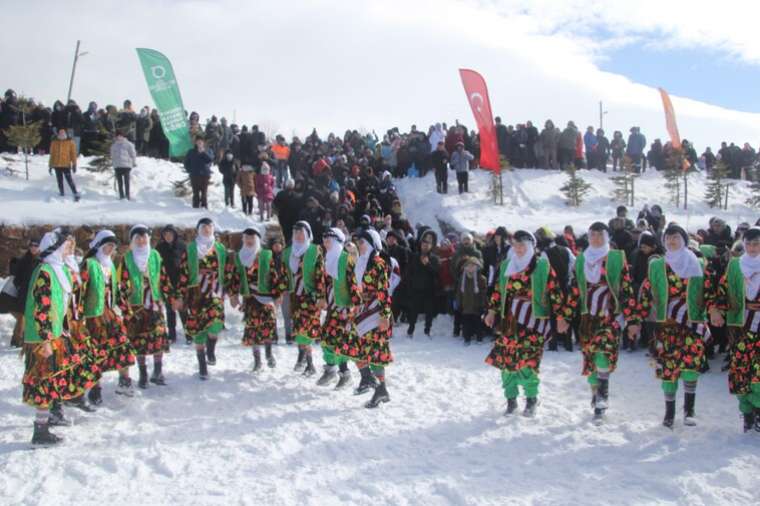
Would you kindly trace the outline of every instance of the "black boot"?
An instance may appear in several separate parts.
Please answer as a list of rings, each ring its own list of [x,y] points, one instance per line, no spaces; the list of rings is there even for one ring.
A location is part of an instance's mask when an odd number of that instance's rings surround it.
[[[209,365],[216,365],[216,361],[215,350],[217,342],[217,339],[212,339],[208,338],[206,345],[206,349],[207,363]]]
[[[56,401],[51,404],[50,410],[50,414],[48,420],[48,424],[51,426],[70,426],[72,425],[71,421],[64,416],[63,408],[60,401]]]
[[[166,385],[165,379],[162,373],[162,362],[158,362],[154,361],[154,365],[153,372],[150,378],[150,382],[156,384],[162,386]]]
[[[337,376],[336,366],[332,365],[325,365],[323,374],[321,375],[316,384],[319,386],[326,386],[333,382]]]
[[[305,367],[305,350],[299,347],[298,352],[297,362],[296,363],[293,370],[297,372],[303,371]]]
[[[370,371],[369,366],[364,368],[360,369],[361,378],[359,386],[354,390],[354,395],[361,395],[368,392],[368,391],[377,387],[377,381]]]
[[[267,366],[270,368],[275,368],[276,366],[276,361],[274,357],[273,358],[272,348],[272,344],[271,343],[265,345],[265,354],[267,362]]]
[[[510,416],[514,414],[518,407],[518,403],[516,398],[511,398],[506,401],[508,402],[506,410],[504,414],[506,416]]]
[[[139,364],[138,366],[139,372],[138,387],[142,389],[146,389],[148,385],[148,379],[147,364]]]
[[[529,398],[526,400],[526,404],[525,408],[523,412],[523,416],[531,418],[535,416],[535,413],[538,402],[537,403],[537,398]]]
[[[557,340],[556,334],[555,336],[553,336],[549,342],[548,349],[550,351],[558,351]]]
[[[96,406],[101,405],[103,401],[102,398],[102,391],[101,386],[97,385],[92,387],[88,393],[88,399],[91,404]]]
[[[91,413],[96,411],[96,409],[88,404],[85,398],[84,394],[80,395],[80,396],[65,402],[66,406],[67,405],[81,410],[85,412]]]
[[[598,379],[598,386],[596,394],[596,399],[594,407],[602,410],[606,410],[608,406],[609,379]]]
[[[371,400],[365,404],[365,408],[372,409],[377,408],[380,404],[385,403],[390,401],[390,398],[386,388],[385,382],[381,382],[377,387]]]
[[[754,427],[755,417],[754,412],[743,414],[743,423],[744,421],[743,429],[744,433],[752,431]]]
[[[47,423],[34,422],[34,429],[32,441],[32,445],[39,446],[49,446],[57,444],[63,441],[63,439],[49,431],[49,424]]]
[[[128,397],[134,397],[134,390],[131,378],[127,377],[119,376],[118,385],[115,391],[116,395],[122,395]]]
[[[339,379],[335,387],[336,391],[344,388],[350,383],[351,377],[351,373],[347,369],[339,372]]]
[[[671,430],[674,424],[675,413],[675,409],[676,405],[675,400],[670,401],[666,400],[666,412],[665,417],[663,421],[663,426],[667,427]]]
[[[760,432],[760,408],[754,408],[754,429],[756,432]]]
[[[603,423],[605,415],[606,410],[604,409],[598,408],[594,408],[594,415],[592,421],[595,425],[600,425]]]
[[[305,357],[306,365],[303,372],[303,376],[310,377],[317,373],[313,363],[313,359],[311,353],[305,353]]]
[[[253,355],[254,359],[254,364],[252,372],[256,373],[261,371],[262,367],[261,354],[259,349],[254,349]]]
[[[206,354],[204,350],[197,350],[197,358],[199,366],[199,378],[202,380],[207,380],[209,376],[207,367],[206,358]]]
[[[684,426],[696,426],[697,422],[695,418],[695,393],[685,393],[684,398]]]

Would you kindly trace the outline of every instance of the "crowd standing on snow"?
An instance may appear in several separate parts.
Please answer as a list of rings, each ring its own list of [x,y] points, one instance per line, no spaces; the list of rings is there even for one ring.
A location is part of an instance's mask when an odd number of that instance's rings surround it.
[[[696,425],[696,385],[715,350],[726,355],[730,392],[738,397],[745,431],[760,431],[760,360],[757,352],[760,321],[760,228],[741,223],[734,232],[717,217],[694,236],[667,220],[659,206],[643,209],[634,223],[623,206],[608,223],[570,224],[562,231],[520,229],[520,223],[502,224],[484,237],[450,233],[441,238],[431,227],[407,221],[392,179],[435,171],[438,192],[448,192],[448,170],[456,172],[459,192],[469,191],[467,175],[478,159],[478,138],[461,125],[433,125],[428,132],[390,130],[382,137],[350,131],[322,139],[316,132],[288,144],[280,135],[271,144],[256,126],[239,130],[213,118],[203,128],[194,112],[189,121],[195,144],[184,159],[193,188],[193,207],[208,207],[207,186],[213,166],[222,172],[226,204],[234,207],[237,184],[244,210],[251,215],[256,196],[261,220],[276,214],[282,233],[246,227],[239,248],[231,252],[216,239],[214,223],[207,217],[198,221],[194,241],[183,245],[171,225],[161,231],[161,242],[154,248],[148,226],[134,225],[126,255],[115,259],[117,237],[109,230],[98,231],[88,244],[75,245],[70,233],[60,228],[41,237],[13,267],[13,307],[19,322],[13,341],[24,346],[23,400],[36,409],[33,443],[50,445],[59,441],[49,426],[67,424],[63,403],[88,411],[103,402],[99,380],[105,372],[118,371],[117,394],[133,396],[130,367],[138,363],[138,388],[165,385],[164,354],[176,339],[177,316],[196,351],[199,379],[206,379],[217,360],[216,344],[225,321],[225,299],[245,316],[241,343],[252,348],[254,372],[277,366],[271,347],[277,340],[278,313],[286,326],[284,340],[297,348],[295,370],[307,377],[317,374],[313,349],[320,347],[324,368],[316,384],[342,389],[351,384],[350,362],[361,372],[355,394],[374,392],[366,407],[375,408],[390,400],[386,382],[394,328],[406,323],[406,335],[413,339],[419,318],[428,337],[437,314],[453,314],[453,334],[469,344],[487,339],[493,344],[484,361],[500,371],[509,417],[517,411],[520,389],[526,399],[523,416],[536,416],[543,351],[579,346],[591,393],[593,421],[603,424],[620,349],[644,349],[654,359],[665,399],[664,426],[673,427],[678,382],[684,382],[683,424]],[[508,128],[498,120],[499,149],[514,167],[585,165],[607,170],[606,152],[616,168],[626,156],[641,170],[656,163],[643,154],[647,139],[634,127],[626,143],[619,134],[608,144],[602,131],[580,135],[572,124],[561,132],[548,123],[540,134],[531,124]],[[133,149],[137,129],[126,119],[111,130],[116,136],[111,152],[125,198],[130,198],[128,174],[140,153],[150,149],[150,135]],[[56,141],[66,145],[50,164],[77,194],[71,175],[76,167],[76,153],[89,143],[59,127]],[[81,257],[74,255],[77,245],[87,252]],[[584,229],[577,237],[572,225]]]

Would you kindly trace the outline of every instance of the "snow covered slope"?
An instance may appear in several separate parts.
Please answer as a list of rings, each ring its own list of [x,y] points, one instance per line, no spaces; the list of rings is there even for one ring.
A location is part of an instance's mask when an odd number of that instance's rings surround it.
[[[239,195],[236,196],[237,209],[225,209],[224,204],[224,192],[221,175],[214,166],[208,196],[209,210],[192,209],[189,197],[179,198],[173,194],[173,182],[182,180],[187,177],[181,164],[141,156],[131,174],[131,187],[132,201],[119,201],[112,170],[97,174],[84,169],[90,159],[80,156],[78,172],[73,177],[82,197],[81,202],[75,203],[66,185],[66,197],[59,197],[55,176],[48,174],[48,156],[31,156],[29,181],[25,180],[23,157],[4,153],[0,159],[0,201],[2,205],[0,221],[7,224],[83,224],[97,225],[142,223],[153,226],[171,223],[178,226],[195,226],[199,218],[208,215],[214,219],[220,229],[229,230],[239,230],[249,225],[252,221],[240,211]],[[6,168],[10,167],[14,172],[10,175]]]
[[[381,505],[640,504],[757,505],[760,488],[760,436],[742,434],[735,400],[728,394],[725,373],[709,373],[700,380],[697,401],[699,427],[685,429],[679,419],[673,432],[660,426],[664,405],[660,388],[643,353],[624,354],[611,381],[611,405],[607,424],[599,429],[590,423],[589,395],[579,353],[547,352],[542,369],[541,403],[536,419],[505,418],[498,371],[482,362],[490,347],[484,344],[463,348],[461,341],[450,338],[451,319],[438,317],[433,328],[433,339],[396,337],[393,344],[397,363],[388,369],[391,402],[372,412],[360,406],[366,399],[320,387],[290,371],[296,357],[295,347],[277,346],[278,368],[252,376],[250,350],[240,347],[240,317],[228,309],[230,330],[224,334],[218,350],[219,362],[208,382],[197,381],[194,351],[178,343],[165,360],[168,387],[151,387],[130,400],[114,397],[115,375],[104,380],[104,406],[91,416],[69,410],[76,425],[56,431],[66,437],[65,445],[51,449],[29,451],[32,411],[20,402],[21,359],[3,341],[0,350],[0,504],[185,504],[294,505],[373,504]],[[0,324],[4,336],[11,332],[11,319],[2,316]]]
[[[581,170],[577,173],[593,188],[579,208],[567,207],[564,195],[558,190],[568,178],[563,172],[532,169],[519,169],[503,174],[504,206],[494,205],[491,193],[491,173],[480,169],[470,172],[469,193],[460,196],[457,192],[456,180],[452,172],[449,179],[449,193],[445,195],[436,194],[434,177],[432,173],[421,179],[403,179],[396,183],[400,198],[411,224],[420,223],[436,226],[439,219],[458,229],[483,233],[502,224],[512,231],[522,228],[533,231],[544,225],[559,233],[566,224],[574,225],[576,233],[582,233],[594,220],[606,222],[614,216],[618,202],[612,200],[614,185],[610,178],[618,173]],[[710,209],[702,200],[705,192],[706,177],[700,173],[689,176],[689,210],[678,209],[671,203],[664,187],[665,179],[656,171],[650,170],[637,179],[635,185],[636,194],[635,209],[629,209],[629,217],[635,220],[639,210],[647,203],[650,207],[656,203],[662,207],[667,219],[677,221],[691,231],[706,227],[710,216],[721,216],[733,227],[744,220],[754,224],[760,213],[743,204],[751,193],[747,182],[735,181],[729,195],[729,210]]]

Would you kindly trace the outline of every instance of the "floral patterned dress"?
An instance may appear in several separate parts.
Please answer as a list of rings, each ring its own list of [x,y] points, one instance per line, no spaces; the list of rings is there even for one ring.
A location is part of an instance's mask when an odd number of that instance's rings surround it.
[[[25,344],[25,370],[22,380],[22,398],[24,403],[42,409],[48,408],[52,402],[76,398],[82,395],[97,382],[99,375],[87,356],[78,352],[70,335],[70,324],[73,318],[73,296],[69,296],[65,302],[66,312],[63,321],[63,334],[56,338],[53,333],[53,325],[50,316],[52,310],[51,279],[50,274],[44,270],[39,270],[31,288],[31,294],[33,322],[28,324],[33,326],[36,334],[42,341]],[[52,355],[48,357],[43,357],[43,347],[46,342],[50,344]]]
[[[640,308],[635,296],[632,279],[627,263],[623,262],[620,276],[619,305],[621,313],[616,315],[615,306],[615,298],[607,281],[607,257],[602,262],[600,278],[598,283],[587,282],[587,314],[580,316],[579,336],[583,358],[582,375],[591,377],[596,371],[595,358],[597,354],[603,355],[608,362],[609,373],[615,372],[619,356],[619,338],[621,330],[621,319],[635,323],[639,322],[636,316]],[[573,310],[574,314],[580,314],[580,290],[576,278],[568,295],[568,304]],[[642,301],[642,304],[647,305],[649,301]]]
[[[392,321],[391,298],[389,294],[389,266],[380,255],[376,254],[369,260],[361,281],[361,287],[362,303],[355,318],[356,330],[356,337],[336,350],[336,354],[345,356],[362,364],[366,363],[372,366],[384,366],[393,362],[393,356],[390,349],[390,341],[392,334]],[[377,325],[380,319],[387,319],[390,323],[386,330],[380,330]]]
[[[322,249],[318,246],[314,270],[314,289],[311,293],[306,290],[303,278],[303,257],[300,259],[298,269],[293,276],[294,289],[291,293],[291,301],[292,331],[296,338],[298,344],[309,344],[313,341],[319,341],[321,337],[321,312],[318,307],[318,302],[326,298],[326,275],[324,267],[324,259]],[[299,342],[301,337],[306,338],[310,343]]]
[[[257,254],[250,268],[246,269],[246,273],[250,295],[244,295],[242,300],[245,326],[242,342],[243,346],[258,346],[272,343],[276,332],[276,317],[274,300],[287,290],[287,275],[282,264],[278,266],[273,254],[269,263],[269,286],[271,291],[267,294],[258,293],[259,265],[259,258]],[[239,270],[237,268],[228,270],[228,284],[231,293],[240,295],[243,286]]]
[[[117,287],[113,287],[111,272],[103,268],[99,262],[93,260],[91,268],[103,269],[103,277],[105,283],[104,296],[104,305],[103,314],[99,316],[86,317],[85,323],[93,344],[97,350],[97,354],[103,373],[114,370],[118,370],[133,365],[135,361],[135,349],[128,337],[127,329],[121,316],[117,314],[113,303],[115,299],[114,294]],[[83,300],[87,299],[88,292],[96,289],[91,284],[90,273],[89,269],[84,269],[81,274]]]
[[[666,264],[666,273],[669,289],[666,321],[657,324],[655,343],[656,377],[667,382],[676,382],[684,371],[699,372],[705,358],[705,350],[704,341],[710,332],[706,322],[693,322],[688,320],[687,290],[690,279],[682,279]],[[640,292],[639,318],[645,319],[653,309],[654,297],[652,293],[652,285],[648,277],[642,285]],[[706,307],[715,306],[714,273],[708,265],[704,278],[704,294]]]
[[[531,276],[536,267],[538,257],[534,256],[526,269],[509,277],[505,289],[504,302],[498,283],[489,300],[489,311],[494,311],[501,319],[495,329],[496,337],[493,348],[485,360],[486,363],[501,370],[516,372],[526,368],[534,369],[538,374],[543,354],[544,340],[551,330],[550,319],[537,319],[533,314],[531,280]],[[565,306],[565,300],[554,271],[550,268],[546,290],[548,301],[554,314],[563,316],[568,320],[573,312]],[[502,302],[505,310],[501,315]]]
[[[187,311],[187,318],[184,326],[188,336],[192,336],[196,344],[201,344],[205,343],[209,335],[216,335],[223,330],[225,318],[224,310],[225,278],[229,280],[229,275],[233,262],[226,262],[224,277],[219,280],[219,258],[215,247],[212,247],[207,255],[198,259],[198,284],[190,287],[190,270],[187,252],[183,253],[180,264],[178,289]]]
[[[348,285],[349,303],[347,307],[336,306],[334,292],[334,283],[338,281],[331,276],[326,276],[327,284],[326,288],[327,298],[327,315],[324,322],[322,332],[322,346],[340,356],[347,347],[356,336],[356,328],[354,317],[357,307],[361,305],[362,301],[361,288],[356,279],[355,270],[355,261],[352,256],[348,256],[346,263],[345,280]]]
[[[118,271],[120,273],[118,292],[119,307],[120,307],[131,343],[135,350],[136,356],[151,355],[169,351],[170,345],[164,315],[164,300],[154,300],[150,285],[147,273],[143,273],[142,288],[143,286],[142,304],[134,305],[130,304],[130,298],[133,291],[133,284],[124,258],[122,258]],[[173,300],[175,296],[170,279],[162,263],[159,278],[159,286],[163,299],[169,301]]]

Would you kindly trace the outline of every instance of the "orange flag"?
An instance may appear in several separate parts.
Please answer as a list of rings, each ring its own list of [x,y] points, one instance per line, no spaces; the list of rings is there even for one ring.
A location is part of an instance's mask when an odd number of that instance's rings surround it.
[[[666,124],[666,128],[670,137],[672,145],[675,149],[681,149],[681,140],[676,121],[674,109],[668,93],[662,88],[658,88],[662,99],[665,114]]]

